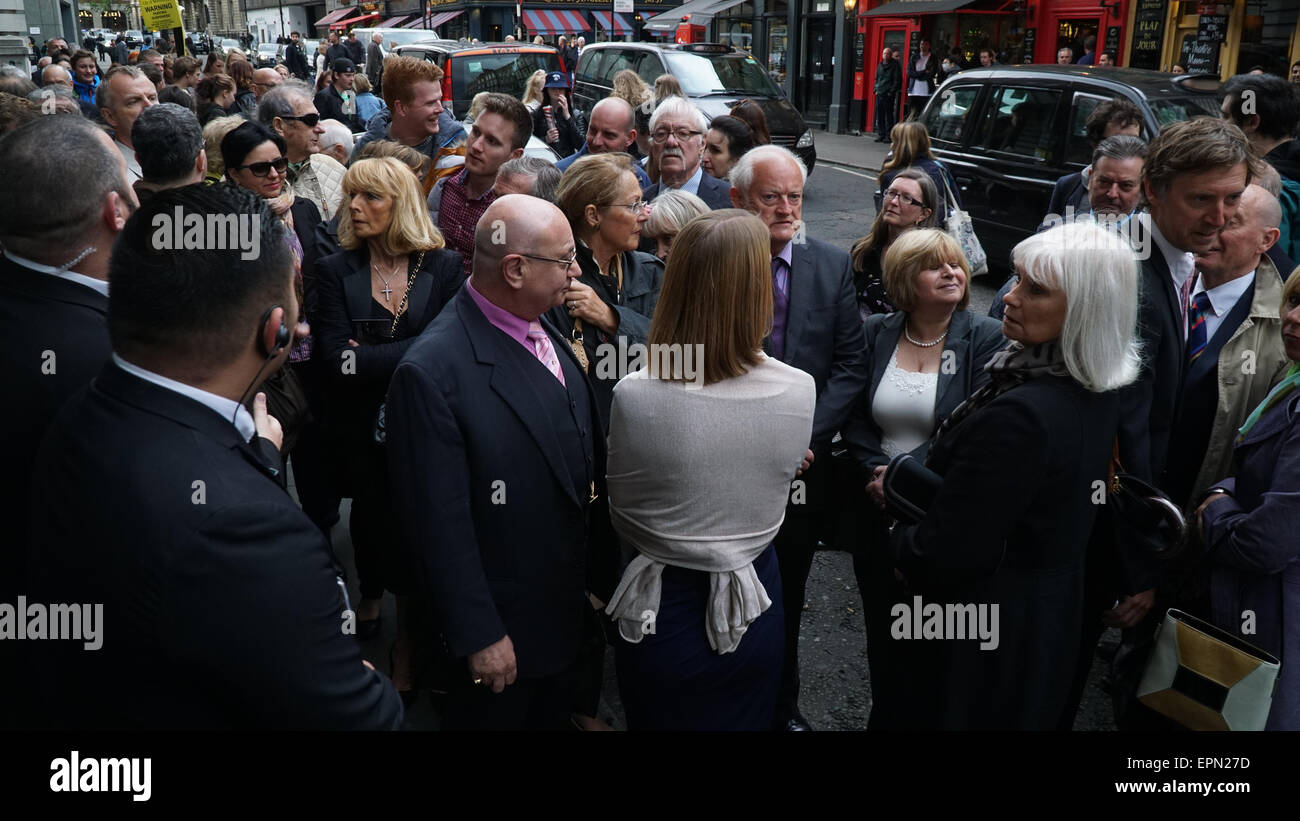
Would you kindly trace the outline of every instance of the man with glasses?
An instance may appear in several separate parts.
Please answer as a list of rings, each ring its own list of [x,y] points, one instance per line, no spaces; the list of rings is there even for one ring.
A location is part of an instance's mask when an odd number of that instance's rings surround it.
[[[604,448],[598,414],[586,376],[562,334],[543,314],[562,303],[569,283],[579,275],[574,237],[564,214],[554,205],[523,195],[506,195],[490,204],[475,232],[473,275],[404,355],[391,380],[386,409],[387,443],[405,549],[421,569],[446,647],[457,661],[443,710],[443,730],[568,730],[574,680],[571,673],[582,649],[584,611],[589,611],[586,551],[594,515],[604,504]]]
[[[732,207],[729,193],[732,187],[725,181],[704,173],[701,164],[704,147],[704,134],[709,130],[708,118],[685,98],[673,96],[663,101],[655,110],[650,121],[651,150],[652,160],[660,171],[660,181],[642,190],[646,200],[653,201],[662,190],[680,189],[699,196],[712,210]]]
[[[768,227],[771,239],[774,314],[771,334],[764,344],[765,353],[809,374],[815,379],[817,398],[811,442],[812,467],[801,476],[804,494],[792,494],[786,517],[775,541],[781,572],[786,624],[786,648],[775,730],[802,731],[812,729],[799,710],[798,635],[812,557],[827,522],[835,522],[830,481],[831,441],[848,415],[850,407],[868,383],[870,374],[854,365],[865,345],[849,254],[824,242],[804,236],[801,214],[806,168],[792,152],[777,146],[766,145],[753,148],[732,168],[730,197],[736,206],[754,212]]]
[[[356,113],[356,97],[353,87],[357,69],[355,64],[350,58],[340,58],[332,63],[333,79],[330,85],[320,91],[315,97],[315,106],[322,119],[337,120],[344,123],[354,132],[360,132],[365,129]]]
[[[259,68],[254,71],[250,86],[259,104],[266,92],[280,84],[283,79],[280,73],[272,68]]]
[[[288,179],[296,194],[315,203],[325,222],[331,220],[342,200],[342,179],[346,169],[338,162],[322,152],[319,136],[325,132],[309,86],[296,80],[288,80],[265,93],[258,107],[258,120],[278,133],[286,141],[286,154],[289,164]]]

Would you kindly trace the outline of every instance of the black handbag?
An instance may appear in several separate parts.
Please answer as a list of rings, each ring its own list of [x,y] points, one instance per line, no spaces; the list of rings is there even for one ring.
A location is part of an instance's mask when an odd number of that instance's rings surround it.
[[[1188,528],[1186,519],[1180,508],[1161,491],[1148,483],[1123,471],[1116,440],[1110,465],[1106,497],[1106,505],[1120,550],[1151,554],[1166,561],[1178,555],[1187,543]]]
[[[891,460],[886,470],[882,484],[883,494],[888,512],[902,524],[915,524],[920,522],[938,494],[942,483],[942,477],[922,464],[908,453],[900,453]]]

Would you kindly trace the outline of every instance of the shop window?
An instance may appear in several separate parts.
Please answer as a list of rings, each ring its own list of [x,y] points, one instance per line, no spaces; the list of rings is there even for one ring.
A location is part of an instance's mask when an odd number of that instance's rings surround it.
[[[788,39],[787,34],[788,28],[786,24],[769,24],[768,43],[768,73],[776,83],[783,83],[786,75],[786,56]]]
[[[1285,77],[1289,76],[1290,41],[1300,15],[1300,0],[1246,0],[1240,49],[1235,73],[1245,73],[1258,66],[1270,73]]]
[[[979,86],[967,85],[947,89],[943,92],[941,104],[928,106],[923,122],[932,140],[955,143],[960,141],[965,123],[979,93]]]
[[[753,27],[752,18],[727,18],[718,21],[718,37],[720,42],[745,51],[752,54],[752,35]]]
[[[1061,94],[1061,89],[1002,87],[994,89],[992,103],[988,105],[977,142],[985,144],[988,149],[1022,156],[1052,163],[1053,149],[1056,137],[1052,127]]]

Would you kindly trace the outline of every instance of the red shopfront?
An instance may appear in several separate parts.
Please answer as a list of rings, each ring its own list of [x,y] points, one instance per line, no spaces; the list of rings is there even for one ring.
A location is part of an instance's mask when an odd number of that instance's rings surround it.
[[[1069,45],[1074,49],[1076,61],[1082,54],[1082,43],[1089,34],[1097,36],[1098,50],[1112,50],[1124,66],[1124,29],[1130,0],[1111,0],[1107,6],[1098,0],[861,0],[857,22],[864,48],[863,65],[855,67],[855,99],[866,101],[864,131],[873,130],[875,77],[882,50],[887,46],[899,52],[904,69],[921,39],[927,39],[940,60],[955,50],[965,67],[980,66],[979,50],[991,47],[1003,64],[1054,63],[1060,46]],[[900,117],[906,102],[904,93],[900,102]]]

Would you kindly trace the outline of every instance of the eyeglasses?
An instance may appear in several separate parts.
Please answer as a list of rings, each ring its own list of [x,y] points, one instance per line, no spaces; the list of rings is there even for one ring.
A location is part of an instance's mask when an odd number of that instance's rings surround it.
[[[600,207],[610,208],[617,207],[628,209],[631,213],[635,214],[645,210],[648,204],[647,200],[640,200],[630,204],[615,203],[613,204],[608,204]]]
[[[298,121],[310,128],[314,128],[320,121],[320,116],[317,112],[303,115],[280,115],[280,119]]]
[[[572,254],[566,259],[553,258],[529,254],[518,252],[518,255],[532,259],[550,262],[563,266],[567,268],[573,265],[576,260],[577,254],[576,247]]]
[[[925,207],[923,202],[901,192],[891,189],[883,193],[883,200],[887,201],[893,199],[897,199],[903,203],[919,207]]]
[[[261,177],[267,177],[273,167],[279,173],[284,173],[288,165],[287,157],[281,156],[275,160],[269,161],[258,162],[240,166],[236,166],[234,170],[248,169],[254,176]]]
[[[660,129],[655,131],[650,135],[653,142],[659,144],[665,143],[670,135],[674,137],[680,143],[685,143],[694,137],[702,135],[704,132],[696,130],[691,130],[684,128],[670,130]]]

